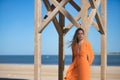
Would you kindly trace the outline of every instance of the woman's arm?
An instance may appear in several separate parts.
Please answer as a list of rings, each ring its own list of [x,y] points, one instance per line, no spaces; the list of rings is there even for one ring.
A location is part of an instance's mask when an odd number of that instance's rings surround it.
[[[93,52],[91,44],[88,42],[88,54],[89,64],[91,65],[93,63],[94,57],[94,52]]]
[[[74,47],[75,48],[76,47],[72,46],[72,63],[74,61],[75,51]]]

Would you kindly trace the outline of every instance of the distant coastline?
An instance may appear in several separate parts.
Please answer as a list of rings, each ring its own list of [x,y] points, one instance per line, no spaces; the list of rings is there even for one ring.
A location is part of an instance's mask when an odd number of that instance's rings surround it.
[[[21,55],[26,56],[30,55],[33,56],[34,54],[34,52],[29,54],[28,53],[26,54],[21,53],[23,54],[18,53],[20,54],[16,53],[5,53],[7,52],[4,53],[0,52],[0,57],[2,55],[6,56],[4,55],[8,56],[12,56],[10,55],[15,56],[13,55],[18,56],[23,56]],[[107,55],[120,55],[120,52],[107,52]],[[42,55],[58,55],[56,54],[52,54],[42,53]],[[95,54],[93,55],[101,55],[101,53],[99,52],[94,52]],[[73,55],[71,54],[63,53],[65,54],[63,55]]]
[[[5,63],[10,64],[14,63],[12,64],[34,64],[34,55],[0,55],[0,64]],[[57,65],[58,63],[58,55],[43,55],[41,56],[42,62],[42,64],[45,65]],[[107,55],[107,65],[112,66],[120,66],[120,55],[116,54],[118,55],[114,54],[109,54],[111,55]],[[97,65],[96,66],[101,64],[101,55],[95,55],[95,56],[94,60],[93,65]],[[64,60],[65,64],[65,65],[69,65],[73,62],[71,61],[72,59],[72,55],[65,55],[65,62]]]
[[[120,52],[109,52],[108,55],[120,55]]]

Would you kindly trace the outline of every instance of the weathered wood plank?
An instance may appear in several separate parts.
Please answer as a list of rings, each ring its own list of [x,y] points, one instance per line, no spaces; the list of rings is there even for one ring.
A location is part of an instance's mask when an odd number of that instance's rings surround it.
[[[88,18],[88,24],[87,22],[88,29],[90,27],[92,23],[96,13],[96,9],[92,9],[92,10]]]
[[[64,76],[64,36],[63,35],[65,34],[59,36],[59,59],[58,72],[59,73],[58,76],[58,80],[63,80]]]
[[[96,20],[102,33],[103,34],[104,34],[103,23],[99,14],[97,10],[96,16],[95,14]]]
[[[64,75],[64,34],[63,30],[65,23],[65,19],[63,14],[59,13],[59,23],[62,30],[61,34],[62,33],[63,34],[59,35],[59,65],[58,68],[59,66],[58,74],[59,72],[58,76],[58,80],[63,80],[64,76],[63,73]]]
[[[96,29],[96,30],[100,32],[98,25],[94,20],[92,23],[92,24]]]
[[[91,7],[94,9],[97,9],[96,15],[95,16],[99,29],[102,34],[104,33],[103,26],[103,25],[100,14],[98,12],[98,8],[100,5],[101,1],[100,0],[94,1],[95,0],[90,0]]]
[[[65,31],[65,35],[74,25],[71,23],[67,26],[65,27],[67,28],[63,29],[68,31]],[[78,15],[74,18],[77,22],[81,17],[81,11],[79,11]],[[76,27],[78,28],[77,25]],[[81,24],[80,23],[80,25],[81,25]]]
[[[72,0],[68,2],[78,11],[80,11],[82,9]]]
[[[104,34],[101,35],[101,80],[106,80],[107,75],[106,77],[107,73],[106,69],[107,71],[107,32],[106,27],[107,29],[107,22],[106,24],[107,20],[107,15],[106,17],[107,13],[107,6],[106,8],[107,4],[107,0],[102,0],[102,10],[101,8],[102,20],[103,24]]]
[[[41,27],[42,23],[42,17],[41,19],[42,15],[42,12],[41,14],[42,10],[42,5],[41,7],[42,3],[41,0],[35,0],[35,20],[34,31],[35,29],[34,36],[34,80],[41,80],[40,76],[41,74],[41,69],[40,71],[41,67],[41,33],[38,33],[38,28]]]
[[[60,2],[58,6],[57,4],[57,7],[52,11],[50,15],[48,15],[48,16],[44,21],[42,25],[42,28],[39,28],[39,32],[42,32],[43,30],[53,18],[54,17],[55,17],[59,10],[61,6],[63,6],[70,0],[64,0]],[[53,2],[56,0],[51,0]]]
[[[88,5],[88,0],[81,0],[81,27],[84,29],[85,33],[85,37],[87,40],[88,36],[88,25],[87,27],[88,23],[88,6],[85,5]]]
[[[79,25],[76,20],[65,10],[61,5],[59,9],[60,11],[60,12],[70,20],[75,26],[80,27],[80,23]],[[53,4],[57,7],[58,4],[59,6],[59,3],[57,1],[53,0],[51,0]]]
[[[55,17],[54,16],[52,20],[55,27],[59,35],[61,35],[62,31],[61,33],[62,30],[59,23],[58,22],[57,18]],[[47,0],[43,0],[48,11],[53,11],[53,7],[51,6],[50,5],[49,1]]]

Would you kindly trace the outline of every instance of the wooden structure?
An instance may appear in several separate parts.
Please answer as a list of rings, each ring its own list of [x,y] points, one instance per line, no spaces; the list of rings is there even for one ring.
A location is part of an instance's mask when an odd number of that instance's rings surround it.
[[[106,5],[107,1],[105,0],[80,0],[81,2],[81,7],[74,2],[74,0],[35,0],[35,35],[34,40],[35,38],[34,47],[34,80],[42,80],[40,79],[41,75],[41,34],[44,29],[50,21],[52,21],[58,33],[59,37],[59,72],[58,80],[63,80],[64,66],[64,35],[74,26],[78,27],[76,28],[82,27],[85,31],[86,35],[85,33],[85,36],[87,40],[88,32],[88,31],[91,25],[92,25],[100,32],[101,36],[101,80],[106,80],[106,74],[107,60],[106,43],[106,35],[107,37],[106,30]],[[78,12],[78,14],[76,14],[76,17],[72,17],[71,14],[63,7],[68,3],[70,3]],[[42,4],[45,4],[47,11],[48,11],[43,20],[42,17]],[[72,22],[67,26],[65,27],[65,17],[66,17]],[[100,13],[99,14],[98,8],[101,7]],[[88,15],[88,10],[91,9],[91,11]],[[56,15],[59,14],[59,16],[57,20]],[[81,22],[79,25],[78,20],[81,20]],[[96,22],[95,20],[96,18]]]

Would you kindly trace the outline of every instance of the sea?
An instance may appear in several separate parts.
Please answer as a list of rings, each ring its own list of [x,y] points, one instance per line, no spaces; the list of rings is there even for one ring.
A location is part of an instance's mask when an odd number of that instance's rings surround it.
[[[4,64],[34,64],[34,55],[0,55],[0,65],[1,63]],[[58,65],[58,55],[42,55],[41,62],[43,65]],[[107,65],[110,66],[120,66],[120,55],[107,55]],[[99,66],[101,63],[101,55],[95,55],[94,61],[92,65],[97,66]],[[70,55],[65,55],[64,65],[65,64],[66,65],[70,65],[72,62],[72,56]]]

